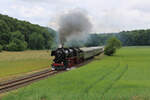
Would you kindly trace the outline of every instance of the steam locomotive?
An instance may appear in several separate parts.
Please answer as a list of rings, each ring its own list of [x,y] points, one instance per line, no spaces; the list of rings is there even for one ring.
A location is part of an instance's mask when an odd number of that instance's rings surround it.
[[[51,52],[51,56],[54,56],[55,57],[52,64],[52,70],[65,70],[71,68],[73,66],[83,62],[88,59],[92,58],[97,55],[98,55],[104,51],[104,47],[92,47],[76,48],[65,48],[61,47],[63,48],[59,48]]]

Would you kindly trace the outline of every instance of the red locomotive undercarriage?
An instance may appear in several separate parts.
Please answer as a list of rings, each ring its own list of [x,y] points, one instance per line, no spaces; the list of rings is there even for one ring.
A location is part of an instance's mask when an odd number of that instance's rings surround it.
[[[66,58],[65,61],[66,62],[68,63],[65,65],[64,63],[64,62],[59,63],[55,63],[55,62],[51,65],[54,67],[56,68],[54,69],[59,69],[63,68],[65,66],[66,66],[65,68],[68,67],[66,68],[71,68],[71,67],[81,63],[82,61],[83,63],[83,58],[75,57],[69,57],[71,58]],[[57,68],[58,66],[59,68]],[[61,67],[62,68],[60,68],[60,67]]]

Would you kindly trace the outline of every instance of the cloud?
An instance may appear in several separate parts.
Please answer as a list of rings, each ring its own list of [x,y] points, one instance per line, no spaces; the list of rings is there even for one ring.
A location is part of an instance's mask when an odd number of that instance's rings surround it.
[[[150,13],[150,1],[148,0],[141,0],[143,1],[138,1],[138,2],[134,4],[132,8],[140,11],[144,13]]]
[[[140,29],[145,28],[149,28],[150,26],[150,1],[148,0],[109,0],[109,2],[105,0],[1,0],[0,3],[1,4],[0,8],[0,12],[19,19],[24,20],[30,21],[32,23],[38,24],[46,26],[53,26],[56,30],[57,28],[57,21],[59,16],[63,13],[75,8],[81,8],[86,10],[89,16],[92,21],[93,27],[93,32],[116,32],[124,30]]]

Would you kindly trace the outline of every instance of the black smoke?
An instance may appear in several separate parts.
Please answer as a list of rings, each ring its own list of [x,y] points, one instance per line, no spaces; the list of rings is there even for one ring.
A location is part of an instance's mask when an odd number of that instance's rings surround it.
[[[81,40],[85,39],[86,36],[90,31],[92,27],[92,25],[88,17],[87,13],[83,12],[84,11],[77,9],[79,10],[74,9],[76,10],[72,10],[67,13],[62,15],[61,17],[60,15],[59,25],[58,23],[59,27],[59,34],[60,44],[63,45],[64,45],[65,42],[72,40]]]

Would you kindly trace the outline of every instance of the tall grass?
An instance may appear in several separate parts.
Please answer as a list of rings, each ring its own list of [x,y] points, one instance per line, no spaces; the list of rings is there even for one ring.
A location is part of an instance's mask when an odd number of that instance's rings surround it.
[[[16,52],[4,52],[0,53],[0,78],[3,78],[11,75],[20,74],[36,70],[43,68],[45,68],[49,66],[52,60],[52,58],[50,56],[50,52],[49,52],[45,50],[38,51],[35,50],[33,51]]]

